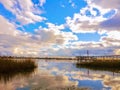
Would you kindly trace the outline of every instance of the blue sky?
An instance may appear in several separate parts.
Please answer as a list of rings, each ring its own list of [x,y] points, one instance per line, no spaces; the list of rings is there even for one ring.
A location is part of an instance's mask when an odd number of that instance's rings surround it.
[[[0,39],[1,37],[0,46],[1,51],[0,54],[2,55],[6,55],[29,56],[50,56],[48,55],[57,56],[66,56],[81,55],[83,54],[79,52],[85,52],[85,50],[89,50],[92,52],[91,55],[105,55],[103,54],[110,50],[112,51],[107,54],[119,54],[120,52],[119,42],[120,40],[119,36],[120,34],[120,18],[119,20],[120,12],[119,13],[120,9],[119,3],[120,4],[119,0],[113,1],[115,0],[111,0],[109,5],[107,1],[101,0],[102,1],[94,0],[40,0],[11,0],[13,1],[5,0],[7,1],[0,0],[0,22],[1,20],[0,29]]]

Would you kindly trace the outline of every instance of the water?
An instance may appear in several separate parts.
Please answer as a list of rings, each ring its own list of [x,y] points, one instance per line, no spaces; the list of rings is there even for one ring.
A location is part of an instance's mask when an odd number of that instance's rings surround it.
[[[62,61],[50,60],[52,61],[46,60],[38,60],[38,69],[36,69],[36,71],[30,73],[24,74],[26,73],[22,74],[14,75],[10,77],[9,75],[5,76],[0,75],[0,90],[46,90],[47,87],[47,90],[59,90],[55,88],[57,87],[74,86],[76,87],[85,88],[87,87],[88,88],[91,90],[120,90],[120,75],[119,73],[115,73],[108,71],[94,71],[89,69],[81,68],[77,68],[75,64],[75,62],[67,61]],[[62,90],[64,90],[63,88]]]

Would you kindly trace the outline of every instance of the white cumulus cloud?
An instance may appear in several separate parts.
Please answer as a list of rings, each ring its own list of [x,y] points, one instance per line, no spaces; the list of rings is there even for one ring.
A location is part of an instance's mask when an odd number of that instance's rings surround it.
[[[32,1],[33,0],[0,0],[0,3],[2,3],[6,9],[13,13],[16,17],[16,18],[20,23],[24,25],[25,24],[33,23],[38,22],[40,22],[46,19],[45,17],[40,16],[40,15],[42,12],[42,10],[41,10],[36,7],[35,6]],[[41,4],[43,1],[41,0]]]

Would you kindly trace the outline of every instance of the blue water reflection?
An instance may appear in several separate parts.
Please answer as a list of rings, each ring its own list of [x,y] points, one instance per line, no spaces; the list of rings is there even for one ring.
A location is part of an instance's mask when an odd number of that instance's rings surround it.
[[[51,62],[53,61],[48,62],[50,61],[47,62],[43,61],[41,62],[40,60],[39,65],[40,69],[41,69],[45,70],[49,72],[53,75],[58,76],[56,75],[67,76],[69,80],[70,81],[77,82],[78,87],[88,87],[92,89],[93,90],[117,90],[119,89],[113,89],[116,88],[120,87],[119,83],[120,83],[119,79],[115,81],[114,79],[119,78],[120,78],[120,74],[116,73],[113,74],[113,72],[105,71],[95,71],[83,68],[76,68],[75,64],[76,63],[67,61],[65,62],[55,61]],[[119,85],[118,87],[114,86],[113,81]]]
[[[73,86],[82,88],[86,88],[86,87],[91,89],[92,90],[120,90],[120,73],[115,73],[108,71],[96,71],[88,69],[82,68],[77,68],[74,62],[68,60],[64,61],[54,60],[37,60],[38,65],[38,69],[37,69],[32,73],[31,74],[26,76],[18,75],[15,76],[10,79],[7,83],[3,82],[5,80],[0,77],[0,90],[61,90],[56,88],[63,88],[62,90],[68,90],[69,85],[70,86]],[[69,89],[72,90],[79,90],[77,89]],[[67,89],[63,89],[66,87],[67,87]],[[8,78],[7,75],[6,78]],[[84,89],[82,90],[87,90],[85,89]]]

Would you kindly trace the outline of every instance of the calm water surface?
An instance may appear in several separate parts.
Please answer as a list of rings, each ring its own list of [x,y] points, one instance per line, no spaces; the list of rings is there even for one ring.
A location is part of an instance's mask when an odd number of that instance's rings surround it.
[[[4,76],[0,75],[0,90],[46,90],[44,89],[48,87],[61,86],[66,86],[73,85],[79,87],[87,87],[91,89],[92,90],[120,90],[120,75],[119,73],[115,73],[107,71],[94,71],[89,69],[81,68],[77,68],[75,64],[75,62],[69,61],[62,61],[50,60],[52,61],[46,60],[38,60],[38,69],[32,73],[26,74],[21,74],[12,76],[8,76],[10,75]]]

